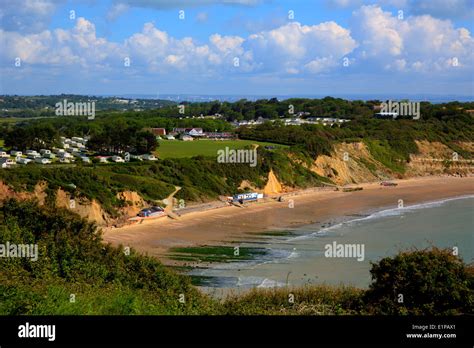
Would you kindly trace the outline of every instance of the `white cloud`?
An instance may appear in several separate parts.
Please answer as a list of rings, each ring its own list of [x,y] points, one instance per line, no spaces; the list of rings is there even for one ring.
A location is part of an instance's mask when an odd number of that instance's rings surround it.
[[[474,4],[472,0],[325,0],[332,7],[347,9],[350,8],[354,9],[364,5],[375,5],[383,7],[391,6],[392,7],[403,11],[408,14],[415,15],[429,15],[441,18],[448,18],[452,19],[457,18],[474,18]]]
[[[75,27],[70,30],[57,29],[53,31],[45,30],[37,34],[22,34],[0,30],[0,37],[2,40],[2,60],[13,63],[14,59],[18,57],[26,64],[42,64],[47,65],[56,64],[63,65],[78,64],[84,67],[97,67],[109,64],[116,59],[116,56],[119,51],[119,45],[109,42],[105,39],[96,37],[95,26],[90,22],[83,18],[78,18]]]
[[[306,66],[310,72],[320,72],[332,66],[336,65],[336,61],[352,51],[357,45],[351,36],[349,31],[333,22],[327,22],[312,26],[301,25],[299,22],[292,22],[273,30],[266,31],[251,35],[245,43],[243,47],[248,47],[254,54],[256,59],[264,68],[279,71],[292,71],[299,70],[302,66]]]
[[[430,16],[409,16],[402,20],[376,6],[364,6],[354,12],[350,30],[332,22],[326,22],[315,25],[304,25],[298,22],[290,22],[271,30],[262,30],[246,37],[214,34],[202,43],[191,37],[177,38],[151,23],[145,23],[141,31],[133,34],[119,44],[97,36],[94,24],[84,18],[78,18],[73,29],[44,30],[35,34],[24,34],[0,29],[0,37],[2,44],[0,59],[8,65],[13,64],[15,58],[20,57],[26,64],[37,65],[78,66],[93,73],[95,69],[123,73],[124,58],[130,58],[132,71],[143,74],[181,74],[185,77],[191,74],[212,75],[223,78],[231,74],[251,73],[255,75],[272,74],[278,76],[309,76],[323,74],[343,67],[343,57],[350,59],[350,68],[344,72],[357,71],[382,72],[386,70],[424,72],[448,71],[454,67],[473,71],[474,41],[467,29],[454,27],[450,21],[437,19]]]
[[[390,12],[384,12],[380,7],[374,6],[364,6],[353,13],[352,22],[351,26],[353,35],[358,39],[365,52],[367,57],[381,55],[399,56],[403,49],[403,41],[397,29],[403,22],[392,16]]]
[[[412,68],[416,71],[420,71],[429,69],[444,70],[452,68],[447,62],[457,58],[459,63],[458,67],[467,66],[473,69],[474,53],[474,41],[467,29],[463,28],[456,29],[450,21],[437,19],[427,15],[419,16],[411,16],[401,20],[389,12],[383,11],[380,7],[374,5],[365,6],[354,12],[351,26],[354,37],[361,45],[358,55],[371,64],[371,69],[375,69],[377,64],[386,68],[400,70]]]

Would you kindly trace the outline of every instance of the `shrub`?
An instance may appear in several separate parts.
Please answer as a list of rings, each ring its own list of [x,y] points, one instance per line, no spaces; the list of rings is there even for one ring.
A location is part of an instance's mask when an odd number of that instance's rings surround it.
[[[370,272],[373,280],[365,299],[369,306],[369,311],[379,314],[443,315],[449,315],[473,312],[474,298],[473,290],[474,286],[474,277],[459,257],[453,255],[450,249],[439,249],[434,247],[431,249],[402,252],[392,258],[388,257],[383,259],[377,264],[373,264]]]

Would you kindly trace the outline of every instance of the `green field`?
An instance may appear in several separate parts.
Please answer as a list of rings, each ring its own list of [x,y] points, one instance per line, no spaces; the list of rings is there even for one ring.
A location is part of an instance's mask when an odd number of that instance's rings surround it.
[[[205,140],[184,141],[176,140],[159,140],[160,145],[155,154],[161,159],[170,158],[183,158],[201,155],[206,156],[217,156],[217,151],[228,147],[231,149],[240,149],[252,144],[259,144],[260,146],[264,146],[268,145],[278,147],[287,147],[287,146],[278,144],[248,140],[227,140],[223,141]]]
[[[0,147],[3,147],[4,145],[4,140],[2,139],[0,139]]]

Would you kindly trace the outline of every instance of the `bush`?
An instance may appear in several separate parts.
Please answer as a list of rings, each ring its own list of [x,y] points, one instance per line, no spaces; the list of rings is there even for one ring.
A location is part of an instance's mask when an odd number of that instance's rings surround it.
[[[473,293],[474,283],[474,277],[459,257],[452,254],[452,250],[433,248],[429,250],[418,250],[403,252],[392,258],[388,257],[383,259],[377,264],[373,264],[371,271],[373,282],[366,294],[365,302],[369,304],[369,310],[375,314],[443,315],[449,315],[465,313],[473,313],[474,297]]]

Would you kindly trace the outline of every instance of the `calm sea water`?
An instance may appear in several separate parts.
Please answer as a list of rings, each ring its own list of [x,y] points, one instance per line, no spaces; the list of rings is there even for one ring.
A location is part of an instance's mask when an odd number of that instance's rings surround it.
[[[250,262],[220,265],[204,270],[194,270],[191,274],[213,276],[210,287],[229,288],[236,290],[254,287],[269,287],[289,285],[316,284],[349,284],[366,288],[370,282],[370,262],[378,262],[382,257],[392,256],[400,250],[405,250],[413,247],[420,248],[434,246],[451,248],[457,247],[460,255],[466,263],[474,262],[474,196],[465,196],[434,202],[430,202],[398,209],[389,209],[373,213],[363,217],[352,218],[325,228],[315,225],[311,225],[292,231],[296,234],[291,237],[269,238],[263,246],[268,252],[264,258]],[[359,261],[351,257],[331,258],[325,256],[325,245],[334,243],[341,244],[358,244],[364,246],[364,261]],[[263,247],[251,243],[247,243],[243,246]]]

